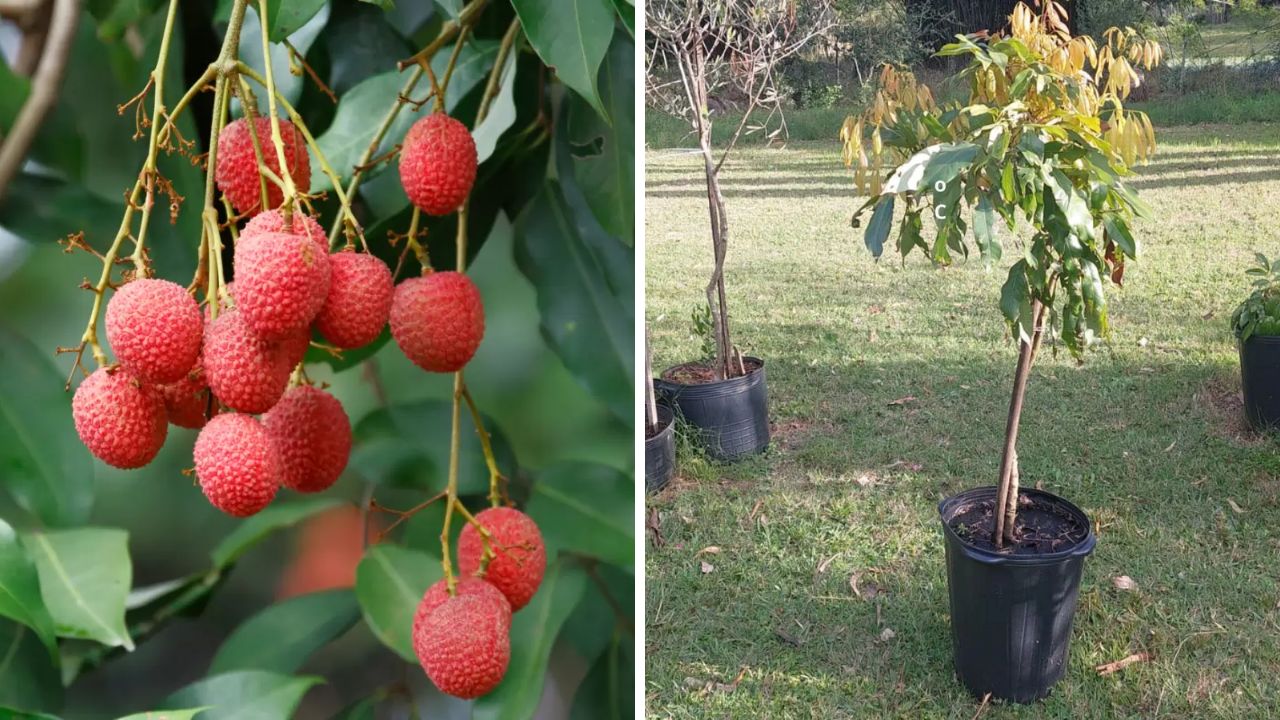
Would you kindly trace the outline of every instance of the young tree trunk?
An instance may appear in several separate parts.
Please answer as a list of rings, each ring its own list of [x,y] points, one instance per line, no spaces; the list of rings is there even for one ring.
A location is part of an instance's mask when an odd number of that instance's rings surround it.
[[[1003,548],[1006,541],[1012,543],[1016,541],[1015,530],[1019,485],[1018,464],[1016,446],[1029,372],[1041,339],[1046,306],[1033,299],[1032,304],[1032,315],[1035,321],[1031,339],[1020,340],[1020,348],[1006,428],[1005,442],[1000,471],[1000,479],[997,492],[996,527],[992,540],[997,549]]]
[[[656,399],[653,379],[651,359],[651,349],[648,329],[646,326],[645,349],[645,400],[646,420],[651,431],[657,431],[658,419],[656,407]]]

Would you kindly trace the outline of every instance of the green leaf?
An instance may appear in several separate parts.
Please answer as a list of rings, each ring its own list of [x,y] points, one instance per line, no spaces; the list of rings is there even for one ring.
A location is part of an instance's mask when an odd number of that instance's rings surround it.
[[[577,690],[569,720],[625,720],[633,716],[633,695],[634,651],[629,638],[615,632],[605,652],[597,659]]]
[[[1010,268],[1007,279],[1002,287],[1000,305],[1003,314],[1022,341],[1029,342],[1034,324],[1031,307],[1031,297],[1026,275],[1027,271],[1027,260],[1020,260]]]
[[[81,523],[88,518],[93,496],[93,468],[88,452],[79,441],[71,419],[70,394],[63,390],[64,378],[56,371],[48,356],[30,344],[26,339],[0,327],[0,395],[0,462],[5,488],[17,503],[48,525],[63,526]]]
[[[542,585],[530,604],[513,616],[511,632],[511,658],[505,678],[493,692],[475,701],[472,718],[476,720],[530,720],[537,708],[543,691],[547,666],[552,647],[561,627],[582,595],[586,584],[586,576],[581,568],[562,559],[548,567]]]
[[[37,567],[43,600],[53,619],[57,633],[64,637],[95,640],[109,646],[122,646],[131,652],[134,646],[124,623],[125,604],[132,578],[132,568],[127,546],[127,532],[112,528],[80,528],[76,529],[24,534],[21,541]]]
[[[0,134],[8,135],[12,128],[20,111],[30,92],[30,81],[12,71],[4,57],[0,54]]]
[[[557,186],[549,181],[523,211],[516,222],[516,256],[519,267],[537,291],[543,336],[577,380],[621,418],[630,419],[632,415],[634,362],[632,339],[633,316],[607,285],[605,265],[585,243]]]
[[[209,708],[203,707],[185,709],[154,711],[132,714],[118,719],[120,720],[191,720]]]
[[[883,246],[891,228],[895,199],[895,195],[884,195],[876,204],[873,214],[867,226],[864,237],[865,245],[875,258],[879,258],[883,251]]]
[[[935,191],[935,185],[940,182],[950,184],[962,170],[971,164],[979,151],[979,147],[972,143],[964,142],[938,145],[923,173],[919,186],[922,190]]]
[[[256,669],[284,673],[293,673],[316,651],[351,628],[359,619],[360,613],[354,594],[348,588],[298,596],[267,607],[240,625],[220,647],[211,664],[208,674],[214,675],[236,670]]]
[[[362,2],[376,6],[385,11],[389,11],[395,9],[395,4],[394,0],[359,0]]]
[[[173,708],[184,707],[206,707],[200,720],[250,720],[292,717],[302,698],[311,687],[323,681],[314,677],[295,677],[257,670],[248,670],[228,673],[202,679],[180,690],[164,701],[162,705]]]
[[[427,588],[443,576],[439,560],[426,553],[411,550],[392,544],[380,544],[369,548],[357,568],[355,592],[367,624],[380,641],[409,662],[418,662],[412,643],[412,624],[414,615]]]
[[[283,42],[286,38],[305,24],[326,4],[328,0],[276,0],[268,6],[268,15],[269,41],[274,42]]]
[[[621,20],[629,35],[634,37],[635,31],[635,9],[633,4],[628,0],[614,0],[614,4]]]
[[[245,552],[275,530],[294,525],[307,518],[344,503],[339,498],[313,496],[286,502],[273,504],[257,514],[241,522],[239,526],[222,540],[210,553],[215,567],[222,568],[234,562]]]
[[[34,713],[59,710],[62,706],[63,690],[59,668],[34,632],[26,626],[0,618],[0,707]],[[11,717],[1,709],[0,717]]]
[[[10,618],[31,629],[45,645],[52,657],[57,658],[56,637],[53,620],[43,602],[36,567],[18,541],[11,527],[0,519],[0,615]]]
[[[597,72],[607,50],[614,26],[614,9],[608,0],[561,0],[555,3],[543,0],[511,0],[531,45],[545,64],[553,68],[560,80],[584,99],[603,116],[607,116],[597,91]]]
[[[611,467],[582,462],[566,462],[549,467],[537,474],[526,511],[541,528],[549,549],[568,550],[624,566],[634,563],[634,483],[631,477]]]
[[[569,141],[576,148],[599,148],[598,152],[573,154],[574,176],[597,220],[608,233],[623,240],[629,246],[634,244],[635,221],[634,174],[635,159],[634,114],[634,45],[625,34],[618,31],[600,68],[599,92],[612,125],[584,104],[573,102],[569,103]]]
[[[335,172],[345,184],[349,180],[381,123],[382,114],[396,100],[405,82],[405,77],[393,70],[363,80],[340,97],[334,120],[316,141]],[[380,157],[402,140],[409,127],[422,116],[406,109],[398,114],[373,156]],[[331,189],[332,185],[328,178],[319,171],[318,160],[312,157],[312,192]],[[366,181],[386,168],[387,164],[381,164],[371,169],[364,176]]]
[[[379,409],[361,419],[353,432],[357,442],[349,467],[368,481],[390,486],[444,490],[450,454],[450,439],[447,432],[423,433],[422,428],[448,428],[451,422],[451,403],[439,400],[429,400],[415,403],[402,403]],[[464,495],[488,492],[489,476],[478,435],[470,429],[471,416],[464,411],[458,477],[459,492]],[[508,477],[515,477],[517,465],[509,444],[492,419],[481,415],[489,434],[498,468]]]
[[[1103,223],[1107,235],[1126,256],[1136,258],[1139,251],[1138,243],[1131,233],[1127,223],[1122,217],[1109,213],[1103,216]]]
[[[515,122],[517,115],[514,94],[517,64],[517,53],[511,52],[505,62],[498,91],[483,121],[472,130],[472,135],[477,147],[478,162],[483,163],[492,155],[499,139],[511,126]]]
[[[995,236],[996,216],[993,206],[987,194],[981,194],[979,198],[973,217],[973,223],[974,235],[977,240],[981,256],[986,260],[998,261],[1002,253],[1002,249]]]
[[[445,92],[445,110],[452,113],[472,89],[486,81],[497,55],[499,42],[491,40],[472,40],[464,44],[455,64],[453,73]],[[432,59],[432,69],[442,80],[454,47],[450,45],[441,49]]]

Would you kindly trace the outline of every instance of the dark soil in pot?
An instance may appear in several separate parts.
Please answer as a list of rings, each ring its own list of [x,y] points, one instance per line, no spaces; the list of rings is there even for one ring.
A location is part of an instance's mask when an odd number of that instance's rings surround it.
[[[658,422],[656,427],[650,427],[646,420],[645,424],[646,429],[645,456],[645,483],[647,492],[656,492],[666,486],[674,475],[675,469],[675,453],[674,416],[671,409],[662,405],[657,406]]]
[[[665,370],[655,382],[655,390],[668,403],[696,430],[702,443],[713,458],[721,460],[734,460],[762,451],[768,446],[770,438],[766,378],[764,362],[758,358],[748,357],[743,359],[746,375],[716,381],[714,370],[706,363],[685,363]]]
[[[995,698],[1027,704],[1047,696],[1066,670],[1072,625],[1084,560],[1097,544],[1088,518],[1077,506],[1049,493],[1030,489],[1020,492],[1018,518],[1019,540],[1014,547],[997,552],[990,538],[994,525],[995,487],[965,491],[940,502],[939,510],[944,530],[955,669],[961,682],[978,699],[989,693]]]

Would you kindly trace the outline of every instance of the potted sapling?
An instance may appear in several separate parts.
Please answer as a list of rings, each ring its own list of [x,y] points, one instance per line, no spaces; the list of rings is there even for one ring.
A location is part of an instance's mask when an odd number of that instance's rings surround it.
[[[657,492],[666,486],[674,475],[675,467],[675,453],[674,416],[668,405],[658,403],[653,380],[649,344],[646,337],[645,376],[646,380],[644,405],[645,413],[645,486],[647,492]]]
[[[1246,418],[1252,428],[1262,430],[1280,427],[1280,267],[1274,266],[1266,256],[1256,253],[1257,265],[1244,271],[1253,279],[1254,290],[1237,308],[1231,318],[1232,329],[1238,345],[1240,361],[1243,404]]]
[[[999,306],[1019,349],[996,486],[972,489],[944,499],[939,506],[945,545],[955,670],[972,694],[1026,703],[1045,697],[1064,672],[1082,568],[1096,541],[1087,515],[1070,501],[1021,483],[1017,439],[1031,366],[1046,334],[1082,363],[1086,348],[1108,335],[1106,284],[1121,283],[1126,262],[1139,254],[1130,223],[1148,212],[1126,180],[1132,165],[1154,151],[1154,130],[1145,114],[1125,109],[1124,101],[1139,79],[1138,67],[1151,68],[1161,60],[1160,48],[1129,29],[1107,31],[1104,44],[1070,34],[1063,6],[1045,1],[1037,11],[1018,3],[1004,31],[961,36],[938,53],[968,60],[958,75],[964,98],[942,105],[909,74],[886,66],[869,110],[844,122],[844,156],[863,192],[871,196],[857,216],[872,211],[865,229],[865,245],[878,258],[896,223],[896,246],[903,259],[917,249],[939,265],[949,265],[957,255],[968,256],[973,244],[984,263],[997,264],[1003,252],[996,224],[1027,231],[1000,291]],[[932,217],[937,233],[927,240],[922,216]]]
[[[724,271],[729,235],[729,222],[719,172],[744,131],[763,130],[772,120],[771,140],[785,136],[782,100],[774,77],[777,66],[826,31],[833,22],[830,0],[818,0],[799,7],[789,0],[713,3],[696,0],[653,0],[646,4],[646,95],[651,106],[687,121],[697,140],[705,178],[714,266],[705,291],[715,348],[713,359],[686,363],[665,369],[656,383],[658,393],[668,400],[702,440],[711,458],[730,461],[763,451],[770,441],[765,363],[761,358],[744,355],[732,341]],[[717,153],[712,143],[713,97],[723,93],[745,99],[732,136]],[[748,128],[754,112],[767,108],[769,116],[762,124]]]

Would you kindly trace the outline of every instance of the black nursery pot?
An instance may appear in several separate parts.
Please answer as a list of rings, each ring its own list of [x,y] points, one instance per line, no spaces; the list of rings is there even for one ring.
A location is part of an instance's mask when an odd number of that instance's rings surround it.
[[[960,680],[977,699],[989,693],[995,698],[1027,704],[1045,697],[1066,671],[1072,625],[1084,561],[1097,543],[1088,518],[1078,507],[1050,493],[1029,489],[1020,491],[1022,495],[1050,503],[1088,529],[1084,538],[1072,547],[1051,553],[1024,556],[1000,553],[969,545],[949,525],[966,505],[996,498],[994,486],[965,491],[940,502],[939,509],[944,530],[955,669]]]
[[[675,473],[675,449],[674,420],[672,410],[664,405],[657,405],[658,426],[662,428],[654,437],[645,439],[645,483],[647,492],[656,492],[666,486]]]
[[[1254,336],[1239,344],[1244,412],[1250,426],[1256,429],[1280,428],[1280,336]]]
[[[709,383],[685,385],[655,378],[655,389],[667,402],[675,406],[680,415],[699,432],[702,442],[712,457],[719,460],[733,461],[762,451],[769,445],[770,436],[765,368],[762,360],[746,356],[744,363],[749,369],[746,375]]]

